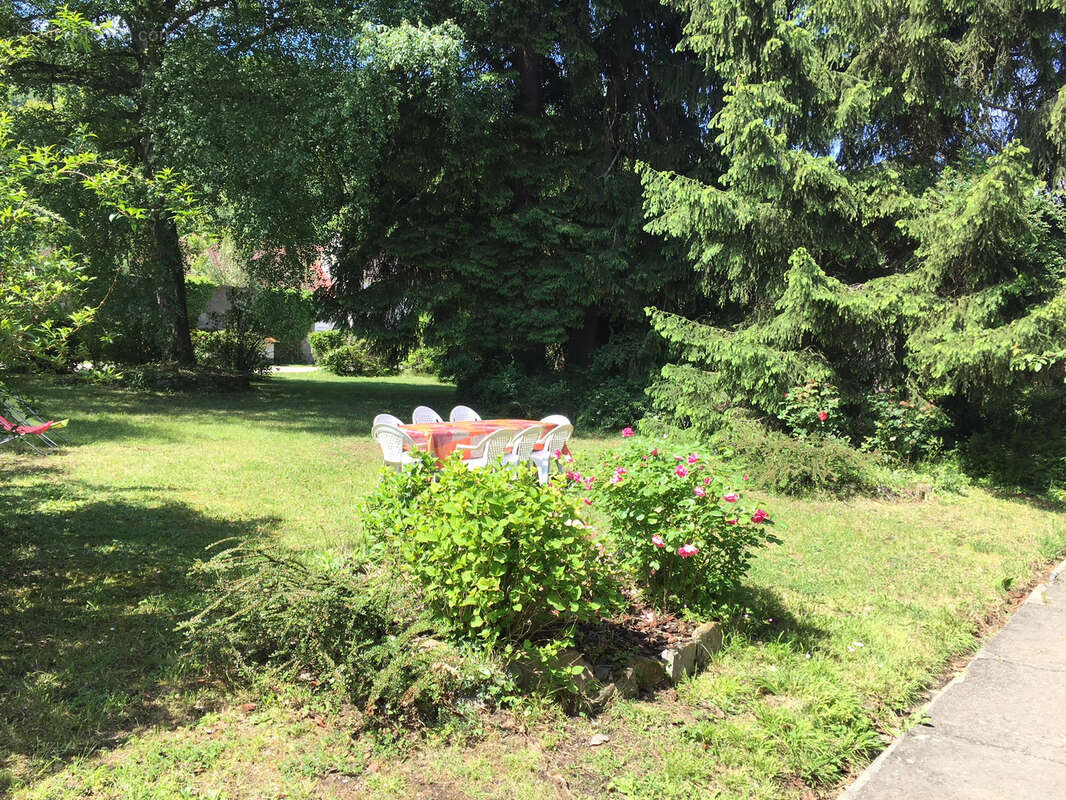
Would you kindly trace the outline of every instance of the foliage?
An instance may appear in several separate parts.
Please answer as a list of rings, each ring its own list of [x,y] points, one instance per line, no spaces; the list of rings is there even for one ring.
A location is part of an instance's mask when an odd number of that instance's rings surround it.
[[[814,435],[840,438],[844,435],[843,422],[840,412],[840,399],[837,387],[832,384],[810,380],[803,384],[791,387],[786,393],[777,415],[794,437],[802,439]]]
[[[372,497],[367,508],[372,515],[403,502],[409,510],[397,515],[385,545],[399,552],[424,592],[428,605],[462,635],[488,644],[501,639],[517,643],[527,639],[536,641],[574,621],[592,618],[613,602],[602,559],[602,547],[567,497],[553,486],[540,486],[533,471],[494,467],[470,471],[460,458],[451,458],[435,478],[427,461],[405,471],[411,475],[384,475],[385,486]]]
[[[195,276],[191,276],[186,279],[186,298],[187,314],[191,324],[195,325],[196,321],[206,309],[214,292],[218,288],[218,284],[209,279]]]
[[[328,351],[319,359],[319,363],[327,370],[333,374],[345,376],[369,376],[374,377],[394,374],[395,370],[374,353],[369,343],[363,340],[357,340]]]
[[[269,286],[259,286],[254,288],[253,313],[256,319],[257,327],[268,335],[278,339],[286,347],[295,350],[303,339],[307,336],[315,319],[316,311],[311,291]]]
[[[940,453],[943,443],[940,435],[949,424],[949,420],[944,411],[929,401],[919,398],[904,399],[902,393],[894,388],[868,396],[867,403],[874,432],[863,441],[863,449],[875,449],[900,461],[911,462],[934,457]]]
[[[270,362],[266,355],[262,335],[254,331],[235,329],[223,329],[210,331],[195,331],[193,337],[194,349],[198,364],[204,367],[221,370],[254,374],[266,374],[270,368]]]
[[[846,496],[857,493],[868,493],[883,483],[883,470],[873,455],[857,451],[844,439],[816,436],[799,439],[778,431],[770,430],[758,421],[733,414],[726,419],[714,438],[720,451],[728,454],[744,465],[754,484],[763,488],[791,495],[831,495]]]
[[[320,362],[327,353],[347,344],[352,340],[349,332],[338,329],[331,330],[313,331],[308,336],[309,342],[313,356],[316,362]]]
[[[401,363],[400,367],[403,372],[418,375],[437,376],[441,373],[444,351],[440,348],[421,346],[417,346],[410,350]]]
[[[417,593],[401,576],[384,568],[351,563],[327,554],[307,556],[272,548],[236,547],[221,552],[198,568],[212,579],[208,605],[180,626],[186,633],[192,656],[230,677],[250,678],[265,664],[291,679],[310,672],[331,691],[355,703],[377,723],[439,721],[450,710],[455,712],[459,697],[487,679],[453,649],[434,639],[437,629],[420,604]]]
[[[656,446],[644,439],[633,439],[626,447],[606,452],[602,463],[593,474],[568,471],[567,479],[608,515],[617,559],[632,571],[647,601],[663,609],[706,609],[736,587],[748,569],[754,550],[778,539],[770,532],[771,521],[766,511],[743,499],[739,477],[731,475],[724,462],[690,448],[683,450],[664,444]]]
[[[1061,133],[1050,121],[1066,80],[1056,61],[1061,50],[1063,16],[1044,14],[1042,4],[1026,3],[1010,12],[986,3],[976,10],[913,2],[842,7],[833,2],[743,4],[678,0],[688,16],[683,47],[703,57],[709,69],[724,80],[724,97],[710,120],[715,142],[706,155],[726,157],[723,170],[710,178],[646,165],[641,168],[649,230],[685,247],[694,272],[715,295],[716,305],[698,319],[658,303],[648,311],[654,327],[672,347],[679,362],[666,368],[652,394],[660,411],[699,427],[732,405],[773,417],[788,387],[810,380],[837,385],[852,428],[867,396],[886,386],[912,386],[917,392],[946,399],[971,426],[994,414],[1015,392],[1061,378],[1066,359],[1066,244],[1061,203],[1055,198],[1065,173]]]

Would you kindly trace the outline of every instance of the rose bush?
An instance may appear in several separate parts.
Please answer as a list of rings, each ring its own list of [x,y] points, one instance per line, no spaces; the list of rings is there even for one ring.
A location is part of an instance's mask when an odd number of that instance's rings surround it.
[[[701,608],[717,600],[736,585],[747,570],[754,550],[776,540],[770,529],[769,513],[744,501],[740,488],[744,479],[730,475],[722,463],[692,450],[661,449],[625,433],[626,445],[608,452],[593,474],[572,469],[566,473],[567,484],[609,517],[615,558],[632,573],[647,602],[662,609]]]
[[[839,438],[845,436],[844,424],[845,418],[839,411],[841,401],[838,389],[834,384],[810,380],[805,383],[791,388],[785,395],[777,414],[793,436],[803,439],[812,436],[819,436]]]

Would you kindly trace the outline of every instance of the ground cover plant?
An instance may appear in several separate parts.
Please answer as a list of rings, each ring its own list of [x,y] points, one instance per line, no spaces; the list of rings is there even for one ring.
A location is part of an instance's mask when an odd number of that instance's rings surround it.
[[[0,669],[0,773],[12,797],[258,797],[551,796],[563,782],[575,797],[689,797],[695,794],[765,798],[833,796],[840,780],[867,762],[886,736],[900,727],[927,686],[998,614],[1007,588],[1025,585],[1038,565],[1066,550],[1066,528],[1060,515],[1024,498],[1004,498],[970,486],[920,502],[788,498],[749,490],[751,504],[771,511],[780,540],[754,555],[726,647],[706,672],[672,691],[613,705],[595,719],[530,706],[509,714],[471,715],[451,737],[410,739],[368,733],[360,709],[331,691],[326,668],[285,682],[273,676],[234,685],[193,667],[179,623],[201,608],[209,577],[193,568],[221,538],[294,550],[319,573],[366,558],[358,505],[378,484],[379,454],[367,435],[373,415],[386,410],[403,417],[419,402],[447,408],[454,389],[415,378],[344,379],[318,373],[277,375],[247,394],[168,395],[30,379],[19,386],[47,409],[62,408],[70,417],[74,445],[47,459],[0,452],[4,584]],[[573,470],[594,473],[618,434],[606,440],[575,439]],[[594,732],[610,737],[604,746],[587,746]]]

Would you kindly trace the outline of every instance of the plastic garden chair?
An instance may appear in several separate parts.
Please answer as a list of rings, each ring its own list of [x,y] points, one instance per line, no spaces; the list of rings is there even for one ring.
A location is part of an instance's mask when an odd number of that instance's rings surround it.
[[[412,416],[412,424],[436,423],[440,423],[444,421],[437,412],[427,406],[419,406],[414,409]]]
[[[4,415],[17,424],[30,427],[45,425],[49,420],[37,412],[22,398],[14,395],[3,397],[2,405]],[[65,426],[52,424],[47,433],[38,434],[41,441],[50,448],[54,449],[63,444],[69,445],[71,441],[56,431]]]
[[[538,445],[531,454],[531,459],[537,467],[539,483],[546,484],[549,480],[551,463],[555,462],[557,467],[562,471],[554,454],[564,446],[573,433],[573,426],[568,423],[558,425],[547,432],[536,444]]]
[[[543,429],[539,426],[531,426],[513,435],[508,444],[506,455],[502,458],[502,463],[510,465],[517,465],[531,460],[535,445],[540,438]]]
[[[384,413],[375,416],[373,422],[373,426],[384,424],[385,425],[399,426],[404,424],[401,419],[393,415]]]
[[[388,424],[376,424],[372,430],[372,438],[378,443],[381,448],[385,465],[397,471],[401,471],[404,465],[410,464],[415,460],[408,451],[417,449],[417,445],[409,435],[394,425]]]
[[[457,405],[450,411],[450,421],[454,422],[465,421],[479,421],[483,418],[470,407],[463,405]]]
[[[557,425],[571,425],[570,421],[566,416],[559,414],[553,414],[539,420],[543,423]]]
[[[459,444],[456,449],[471,450],[471,456],[464,462],[469,470],[483,468],[505,454],[512,435],[510,431],[505,429],[499,429],[482,438],[479,442],[471,445]]]

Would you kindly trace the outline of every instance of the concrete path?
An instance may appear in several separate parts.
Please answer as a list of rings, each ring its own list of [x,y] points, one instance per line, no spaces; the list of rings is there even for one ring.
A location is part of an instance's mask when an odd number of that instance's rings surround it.
[[[898,739],[845,791],[840,800],[1004,800],[1008,798],[1066,798],[1066,561],[1053,572],[1047,584],[1037,588],[997,635],[976,655],[963,676],[952,681],[927,707],[928,719]]]

